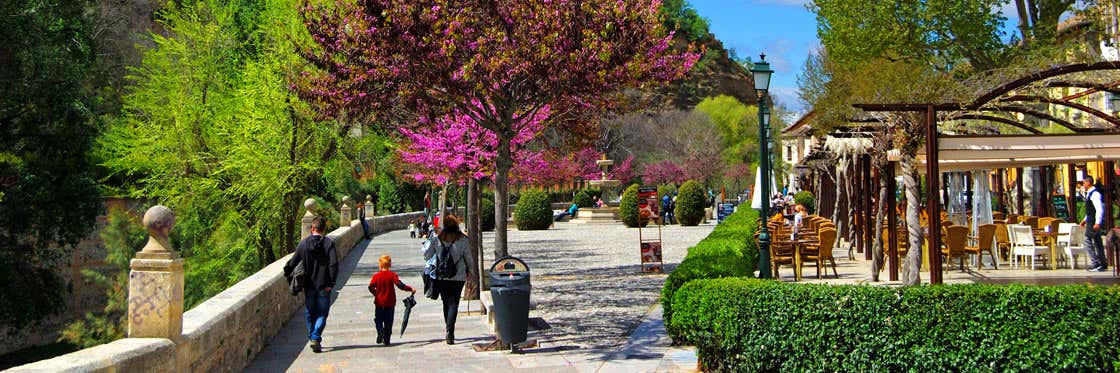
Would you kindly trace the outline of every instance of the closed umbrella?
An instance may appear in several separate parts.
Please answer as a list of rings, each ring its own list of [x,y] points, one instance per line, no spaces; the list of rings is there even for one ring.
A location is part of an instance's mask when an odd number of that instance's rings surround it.
[[[404,312],[401,327],[401,336],[404,332],[407,327],[410,315],[412,309],[416,304],[413,294],[402,300],[404,307]]]

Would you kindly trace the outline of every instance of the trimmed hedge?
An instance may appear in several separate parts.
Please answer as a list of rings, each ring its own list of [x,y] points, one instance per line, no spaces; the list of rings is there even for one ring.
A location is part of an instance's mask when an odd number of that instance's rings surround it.
[[[697,181],[689,180],[682,185],[678,193],[674,215],[678,222],[683,226],[697,226],[704,220],[705,208],[707,205],[708,199],[701,185]]]
[[[493,231],[496,225],[495,214],[495,206],[492,200],[483,198],[484,199],[480,199],[479,208],[480,229],[483,231]]]
[[[804,206],[808,214],[814,214],[815,212],[816,201],[814,195],[807,191],[800,191],[794,195],[794,199],[795,203],[800,204]]]
[[[669,275],[662,290],[662,302],[665,324],[671,336],[679,335],[672,330],[670,321],[673,317],[673,301],[675,292],[686,283],[693,280],[726,277],[750,277],[757,268],[758,250],[754,235],[758,225],[758,210],[743,208],[730,215],[712,231],[709,235],[694,246],[688,249],[686,257]]]
[[[771,371],[1115,371],[1120,365],[1120,288],[1085,285],[1044,287],[1017,285],[955,285],[894,288],[873,286],[794,284],[763,280],[726,278],[691,281],[674,293],[672,318],[665,321],[675,340],[695,345],[704,368],[714,372]]]
[[[625,190],[620,198],[619,213],[618,211],[619,218],[626,226],[631,228],[639,226],[638,203],[638,198],[637,196],[639,187],[636,183],[625,189]],[[646,223],[648,225],[648,219]]]
[[[590,194],[590,193],[585,190],[579,190],[573,198],[573,203],[577,205],[581,208],[587,208],[594,207],[594,200]]]
[[[532,190],[523,192],[515,208],[515,222],[519,230],[542,230],[547,229],[552,225],[553,219],[553,215],[548,194],[542,191]]]

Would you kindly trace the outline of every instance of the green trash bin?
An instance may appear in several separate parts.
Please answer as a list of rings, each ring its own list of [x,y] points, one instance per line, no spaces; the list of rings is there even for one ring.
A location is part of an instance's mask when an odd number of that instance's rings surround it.
[[[490,268],[490,290],[493,301],[492,310],[499,336],[503,343],[516,344],[527,340],[529,305],[531,290],[530,273],[526,264],[520,259],[508,256],[497,260]]]

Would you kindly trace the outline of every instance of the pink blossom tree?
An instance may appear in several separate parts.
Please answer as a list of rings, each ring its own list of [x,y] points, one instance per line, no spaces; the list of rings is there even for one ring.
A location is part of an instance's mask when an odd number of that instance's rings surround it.
[[[496,135],[495,180],[496,216],[507,216],[508,178],[513,165],[512,142],[517,132],[514,125],[534,116],[547,104],[566,115],[558,115],[552,125],[571,126],[564,118],[583,118],[587,110],[603,108],[625,88],[674,80],[691,68],[700,54],[670,50],[671,34],[667,34],[658,13],[659,0],[606,1],[600,0],[511,1],[375,0],[324,2],[303,0],[301,10],[314,45],[300,52],[316,69],[294,84],[303,99],[316,104],[323,115],[341,120],[384,121],[390,113],[418,113],[433,117],[456,110]],[[507,255],[507,220],[498,218],[495,238],[497,255]]]
[[[664,184],[680,184],[687,180],[684,172],[680,167],[670,160],[664,160],[659,162],[653,163],[645,166],[642,179],[645,184],[655,185]]]

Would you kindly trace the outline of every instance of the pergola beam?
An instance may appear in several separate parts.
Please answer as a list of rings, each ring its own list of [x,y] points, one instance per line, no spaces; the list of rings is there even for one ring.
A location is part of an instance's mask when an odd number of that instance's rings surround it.
[[[1053,104],[1067,107],[1082,111],[1106,121],[1116,127],[1120,127],[1120,119],[1112,116],[1088,106],[1077,103],[1043,96],[1023,95],[1015,95],[1004,98],[1000,98],[999,102],[1033,102]]]
[[[1108,62],[1082,63],[1065,65],[1049,69],[1026,75],[1020,78],[997,87],[985,94],[979,97],[971,103],[965,106],[969,109],[977,109],[985,105],[995,99],[1011,91],[1035,82],[1057,76],[1065,75],[1080,72],[1108,70],[1120,70],[1120,61],[1106,61]]]
[[[1002,123],[1024,130],[1033,134],[1043,134],[1043,132],[1035,128],[1018,121],[991,115],[972,113],[965,113],[951,116],[944,121],[969,120],[981,120]]]

